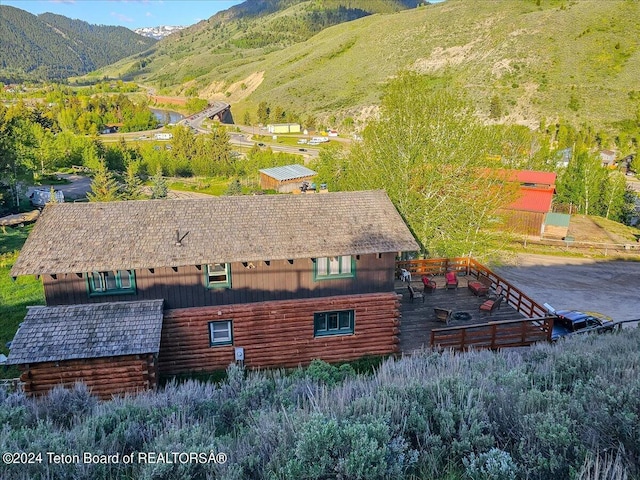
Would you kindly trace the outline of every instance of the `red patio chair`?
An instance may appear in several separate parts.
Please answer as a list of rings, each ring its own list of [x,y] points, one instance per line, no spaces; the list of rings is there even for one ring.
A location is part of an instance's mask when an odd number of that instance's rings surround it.
[[[423,294],[424,293],[432,293],[437,287],[437,285],[435,281],[430,279],[427,275],[422,275],[421,279],[424,286]]]
[[[457,289],[458,285],[458,280],[457,275],[455,271],[450,271],[445,274],[446,286],[447,289]]]

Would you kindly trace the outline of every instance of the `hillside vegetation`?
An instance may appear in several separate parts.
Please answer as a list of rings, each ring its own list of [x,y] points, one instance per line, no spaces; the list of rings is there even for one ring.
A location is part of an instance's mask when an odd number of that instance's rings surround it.
[[[639,397],[640,331],[632,328],[623,334],[579,336],[555,345],[544,344],[515,352],[470,352],[464,355],[430,352],[384,362],[374,374],[357,375],[348,364],[337,368],[315,360],[308,369],[289,372],[246,372],[233,364],[227,371],[227,379],[218,385],[189,381],[180,385],[171,382],[157,392],[99,403],[83,388],[56,390],[39,402],[0,390],[1,451],[54,452],[82,456],[82,452],[119,456],[118,462],[69,465],[47,462],[4,466],[11,479],[62,478],[217,479],[221,480],[302,479],[400,480],[463,479],[637,479],[640,450]],[[199,461],[169,460],[141,461],[136,451],[168,455],[191,451],[204,456]],[[121,456],[133,454],[136,460],[125,464]]]
[[[0,81],[10,83],[25,79],[48,80],[54,79],[61,80],[71,76],[83,74],[112,63],[136,53],[147,49],[154,44],[156,40],[141,36],[124,27],[102,26],[92,25],[80,20],[73,20],[63,16],[47,13],[36,16],[20,9],[0,4]]]
[[[492,97],[500,105],[492,120],[537,125],[541,117],[566,119],[577,125],[584,123],[600,126],[637,117],[640,99],[637,74],[640,69],[639,41],[640,37],[640,3],[626,0],[560,2],[552,0],[513,0],[501,2],[478,0],[448,0],[439,4],[371,15],[324,29],[310,38],[295,33],[305,18],[318,10],[318,2],[303,1],[266,15],[253,18],[214,17],[159,43],[154,50],[101,71],[97,75],[124,75],[160,88],[167,93],[229,99],[236,109],[253,108],[262,100],[304,113],[335,115],[340,118],[368,113],[371,106],[378,103],[381,85],[401,69],[413,69],[466,92],[475,100],[480,114],[489,118]],[[328,3],[362,6],[362,2],[345,1]]]

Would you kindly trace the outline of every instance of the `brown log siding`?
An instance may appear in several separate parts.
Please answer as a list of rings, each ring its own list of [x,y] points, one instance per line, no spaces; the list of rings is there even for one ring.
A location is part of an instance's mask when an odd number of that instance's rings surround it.
[[[91,392],[102,399],[109,399],[114,395],[119,395],[147,390],[157,386],[157,362],[152,353],[147,355],[134,355],[37,363],[20,366],[22,373],[20,378],[24,385],[24,391],[30,395],[41,395],[45,394],[57,385],[72,387],[78,381],[83,381],[89,388]]]
[[[75,274],[58,274],[55,279],[48,275],[43,275],[43,281],[47,305],[61,305],[156,299],[165,299],[165,309],[181,308],[294,299],[393,291],[395,253],[383,253],[379,259],[377,254],[363,255],[356,259],[355,278],[313,281],[313,262],[309,258],[297,259],[291,264],[286,260],[271,261],[269,266],[263,261],[252,261],[253,268],[245,268],[242,263],[231,263],[232,288],[212,289],[205,288],[204,265],[199,269],[195,266],[178,267],[177,272],[170,268],[144,269],[136,271],[136,294],[88,296],[86,279]]]
[[[220,370],[234,362],[234,347],[244,347],[245,365],[249,367],[293,367],[306,364],[317,358],[330,362],[356,359],[368,354],[377,355],[391,354],[398,351],[398,337],[400,322],[399,301],[396,293],[383,293],[332,297],[318,299],[290,300],[222,306],[165,310],[159,360],[160,374],[176,374],[188,372]],[[355,310],[355,328],[353,334],[314,337],[314,312]],[[210,346],[209,331],[209,321],[233,320],[233,346]]]

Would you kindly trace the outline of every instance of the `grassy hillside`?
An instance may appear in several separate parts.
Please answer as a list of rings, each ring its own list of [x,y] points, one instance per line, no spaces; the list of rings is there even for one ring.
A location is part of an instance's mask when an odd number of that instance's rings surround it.
[[[252,21],[204,22],[180,35],[161,42],[147,57],[128,61],[98,72],[98,76],[126,72],[137,80],[161,88],[167,93],[229,99],[238,112],[248,107],[254,111],[260,100],[305,113],[356,117],[377,103],[381,85],[400,69],[413,68],[466,93],[477,103],[479,113],[488,117],[490,99],[495,95],[502,106],[501,120],[535,125],[542,116],[548,119],[565,118],[576,124],[588,123],[598,126],[636,117],[640,103],[639,70],[640,2],[624,0],[562,2],[549,0],[513,0],[497,2],[489,0],[448,0],[443,3],[390,13],[375,14],[328,28],[305,41],[274,42],[262,48],[240,48],[238,40],[247,32],[266,32],[275,25],[287,26],[313,8],[316,3],[307,1]]]

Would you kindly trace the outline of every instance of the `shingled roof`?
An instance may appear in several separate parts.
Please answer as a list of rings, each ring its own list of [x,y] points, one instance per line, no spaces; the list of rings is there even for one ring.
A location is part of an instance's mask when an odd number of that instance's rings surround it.
[[[30,307],[11,344],[7,364],[20,364],[127,355],[154,353],[159,352],[163,313],[163,300],[148,300],[146,301],[120,302],[46,307],[42,306]]]
[[[72,273],[194,265],[223,262],[290,259],[387,252],[414,251],[419,248],[411,233],[384,191],[360,191],[307,195],[230,196],[179,200],[153,200],[100,203],[72,203],[48,205],[37,222],[11,271],[11,275]],[[185,236],[178,246],[176,238]]]

